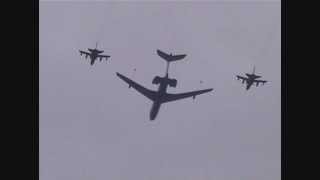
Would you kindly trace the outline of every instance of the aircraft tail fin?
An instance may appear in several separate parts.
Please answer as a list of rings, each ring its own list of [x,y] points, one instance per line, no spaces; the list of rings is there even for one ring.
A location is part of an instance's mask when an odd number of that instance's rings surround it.
[[[168,62],[177,61],[182,59],[186,57],[186,55],[184,54],[178,55],[174,55],[165,53],[160,50],[157,50],[157,54],[162,58],[166,60]]]
[[[252,74],[255,79],[260,78],[262,77],[255,74],[255,64],[253,68],[253,73]]]

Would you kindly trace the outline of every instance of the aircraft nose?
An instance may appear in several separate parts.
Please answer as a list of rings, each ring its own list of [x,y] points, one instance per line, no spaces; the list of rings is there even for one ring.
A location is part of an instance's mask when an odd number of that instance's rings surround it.
[[[150,119],[150,121],[156,120],[155,119],[157,114],[153,109],[150,113],[150,117],[149,115]]]
[[[156,120],[155,119],[155,114],[154,113],[150,113],[150,121]]]

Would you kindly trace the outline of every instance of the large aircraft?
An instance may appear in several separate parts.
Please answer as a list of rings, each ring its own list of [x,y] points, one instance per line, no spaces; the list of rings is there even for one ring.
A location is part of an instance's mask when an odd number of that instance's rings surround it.
[[[85,53],[85,56],[86,60],[89,55],[91,61],[90,64],[93,65],[96,59],[99,58],[100,58],[100,61],[102,61],[102,58],[105,58],[107,61],[110,56],[108,55],[101,55],[101,53],[105,52],[101,50],[98,50],[97,47],[97,42],[96,45],[95,49],[92,49],[88,48],[88,51],[90,52],[87,52],[79,50],[80,54],[81,57],[83,53],[84,55]]]
[[[250,74],[246,73],[246,76],[248,77],[243,77],[238,75],[236,76],[239,81],[241,78],[242,82],[242,85],[245,81],[246,83],[246,90],[249,90],[250,86],[251,87],[255,82],[257,87],[258,86],[260,82],[261,83],[264,85],[264,83],[268,82],[264,80],[257,80],[257,79],[262,77],[260,76],[255,75],[255,66],[254,66],[252,74]]]
[[[194,100],[197,95],[198,95],[212,91],[214,89],[207,89],[196,91],[189,92],[178,94],[173,94],[167,93],[167,88],[168,86],[172,87],[176,87],[177,85],[177,81],[178,80],[169,78],[168,74],[169,66],[170,62],[177,61],[182,59],[186,57],[186,55],[177,55],[167,54],[159,50],[157,50],[157,54],[167,62],[166,73],[164,77],[161,77],[157,76],[153,79],[152,84],[159,84],[158,90],[156,91],[150,90],[142,86],[121,74],[117,72],[117,76],[127,83],[129,84],[129,88],[132,87],[140,93],[145,96],[153,102],[153,104],[150,113],[150,120],[154,120],[156,117],[159,111],[161,104],[164,103],[172,101],[179,100],[184,98],[193,97]]]

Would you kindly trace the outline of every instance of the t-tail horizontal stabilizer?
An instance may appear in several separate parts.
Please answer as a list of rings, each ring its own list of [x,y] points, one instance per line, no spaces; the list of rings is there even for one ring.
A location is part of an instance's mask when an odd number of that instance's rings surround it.
[[[177,55],[167,54],[161,51],[162,50],[157,50],[157,54],[162,58],[166,60],[168,62],[177,61],[182,59],[186,57],[186,56],[185,54]]]

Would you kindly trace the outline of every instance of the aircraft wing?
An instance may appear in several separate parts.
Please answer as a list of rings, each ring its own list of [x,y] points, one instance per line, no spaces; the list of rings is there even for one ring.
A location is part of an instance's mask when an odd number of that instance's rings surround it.
[[[83,51],[79,50],[80,54],[80,55],[85,54],[86,56],[85,55],[86,59],[88,55],[89,57],[90,53]]]
[[[243,82],[248,80],[248,78],[237,75],[238,76],[236,76],[238,80],[241,79],[242,81],[242,83],[245,83]]]
[[[163,98],[164,100],[162,101],[163,103],[172,101],[179,100],[184,98],[193,97],[193,99],[198,95],[212,91],[214,89],[207,89],[203,90],[195,91],[185,93],[177,94],[165,94],[167,95]]]
[[[259,83],[262,83],[263,84],[267,82],[268,81],[262,80],[254,80],[254,84],[255,82],[257,87]]]
[[[142,86],[128,78],[121,74],[117,72],[118,73],[116,73],[118,77],[124,81],[129,84],[129,88],[132,87],[138,91],[138,92],[142,94],[148,98],[153,101],[155,98],[155,96],[156,92],[148,89]]]
[[[112,56],[106,55],[99,55],[98,56],[100,59],[101,62],[103,57],[104,58],[106,59],[106,60]]]

